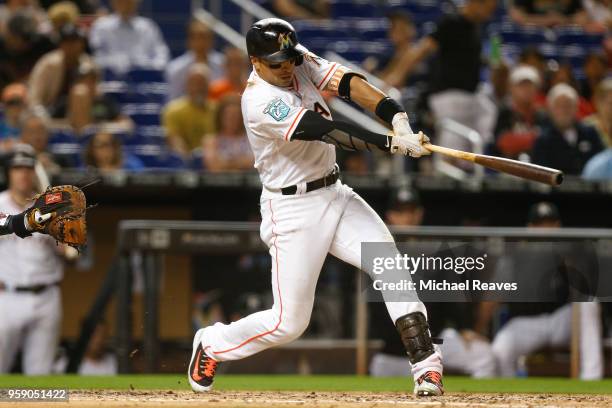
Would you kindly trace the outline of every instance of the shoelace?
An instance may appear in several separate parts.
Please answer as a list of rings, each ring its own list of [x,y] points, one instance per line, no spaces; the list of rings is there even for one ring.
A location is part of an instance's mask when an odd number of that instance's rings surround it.
[[[207,357],[204,360],[203,372],[206,377],[210,378],[214,377],[217,365],[217,361]]]

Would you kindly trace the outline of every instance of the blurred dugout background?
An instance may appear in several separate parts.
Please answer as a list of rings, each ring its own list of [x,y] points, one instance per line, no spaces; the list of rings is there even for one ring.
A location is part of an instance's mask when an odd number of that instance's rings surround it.
[[[481,112],[476,103],[470,117],[487,119],[483,128],[456,112],[447,112],[456,122],[444,122],[432,112],[431,96],[455,89],[442,89],[439,66],[447,58],[438,54],[410,66],[401,63],[422,38],[432,35],[440,42],[469,41],[437,34],[449,15],[456,15],[466,3],[487,3],[479,0],[465,2],[418,0],[240,1],[84,0],[80,1],[6,0],[0,5],[0,82],[1,92],[0,153],[8,154],[20,143],[32,145],[52,184],[76,183],[99,176],[102,181],[88,190],[89,200],[101,205],[89,214],[90,246],[80,258],[67,264],[61,287],[63,292],[61,338],[64,353],[69,356],[83,328],[82,322],[115,259],[118,221],[132,219],[258,221],[259,185],[241,123],[238,97],[250,70],[240,37],[252,22],[271,13],[292,21],[303,45],[327,59],[340,60],[370,74],[370,80],[404,103],[415,129],[425,129],[433,141],[561,168],[570,176],[561,188],[553,190],[518,180],[427,158],[416,161],[345,152],[337,154],[345,182],[354,187],[390,223],[398,225],[481,226],[525,226],[531,204],[544,201],[556,203],[563,227],[610,228],[612,93],[610,74],[612,51],[610,2],[606,0],[562,1],[499,1],[490,18],[478,25],[480,82],[473,88],[468,77],[459,89],[485,104]],[[163,345],[159,371],[183,371],[193,329],[215,321],[228,321],[269,304],[269,259],[265,253],[239,256],[165,256],[161,283],[159,333]],[[315,312],[306,339],[352,339],[354,335],[354,271],[330,258],[321,276]],[[112,302],[87,354],[94,360],[101,349],[113,352],[115,315]],[[134,262],[135,350],[142,341],[142,258],[135,256]],[[275,372],[312,371],[296,351],[282,351],[266,368]],[[332,364],[315,363],[315,371],[353,371],[354,343],[336,343],[339,359]],[[329,97],[334,116],[356,118],[363,126],[381,130],[381,125],[354,106]],[[235,367],[235,371],[252,372],[263,371],[258,359]],[[135,9],[142,18],[122,25],[119,15],[131,15]],[[133,353],[134,370],[144,369],[143,356]],[[399,199],[403,191],[417,192],[419,201]],[[566,374],[563,364],[548,374]],[[483,334],[494,335],[490,328],[479,328]],[[603,320],[611,317],[604,304]],[[18,358],[11,370],[21,370]],[[570,116],[569,125],[558,119]]]

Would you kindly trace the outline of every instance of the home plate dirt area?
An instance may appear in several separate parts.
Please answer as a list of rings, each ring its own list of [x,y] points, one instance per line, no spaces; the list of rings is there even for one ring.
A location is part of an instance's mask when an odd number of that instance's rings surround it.
[[[52,406],[99,407],[210,407],[281,408],[290,407],[349,408],[374,407],[380,408],[393,407],[538,407],[612,407],[612,395],[540,394],[450,393],[442,397],[424,399],[397,392],[313,392],[265,391],[214,391],[204,394],[198,394],[188,391],[162,390],[158,391],[150,390],[145,391],[139,390],[125,391],[97,390],[85,391],[71,390],[69,402],[46,403],[36,402],[26,402],[6,403],[5,406],[33,407]]]

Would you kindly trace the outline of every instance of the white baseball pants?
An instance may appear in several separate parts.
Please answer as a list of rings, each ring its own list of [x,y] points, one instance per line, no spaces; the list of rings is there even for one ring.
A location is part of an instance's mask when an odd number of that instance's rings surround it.
[[[21,349],[23,353],[22,367],[25,375],[47,375],[51,373],[57,349],[62,313],[60,287],[53,286],[38,294],[28,293],[0,292],[0,373],[7,373],[12,367],[17,352]]]
[[[308,326],[313,306],[317,280],[328,252],[355,267],[361,268],[361,242],[393,242],[393,238],[385,224],[371,207],[349,187],[338,181],[334,185],[301,195],[281,196],[261,200],[262,222],[260,232],[262,240],[268,245],[272,259],[272,286],[274,303],[271,309],[252,314],[228,325],[220,323],[207,327],[202,334],[202,346],[208,355],[218,361],[224,361],[241,359],[271,347],[290,342],[298,338]],[[427,314],[424,305],[418,302],[387,302],[386,306],[393,322],[403,315],[418,311]],[[436,353],[412,367],[412,372],[416,379],[428,370],[442,372],[441,351],[436,345]]]

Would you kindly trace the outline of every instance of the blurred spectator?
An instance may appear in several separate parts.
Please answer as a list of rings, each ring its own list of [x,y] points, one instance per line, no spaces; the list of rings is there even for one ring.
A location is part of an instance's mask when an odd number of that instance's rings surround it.
[[[558,84],[550,90],[547,98],[549,114],[551,118],[551,124],[543,129],[541,136],[537,138],[533,151],[533,162],[542,165],[559,169],[567,174],[576,175],[580,174],[586,162],[594,155],[604,148],[597,133],[592,127],[581,124],[576,119],[578,100],[578,94],[572,87],[566,84]]]
[[[136,157],[128,153],[123,151],[121,140],[115,134],[101,130],[91,138],[86,148],[85,155],[85,165],[90,169],[94,169],[102,173],[112,172],[117,170],[138,171],[144,168],[143,163]]]
[[[509,10],[509,14],[512,20],[520,24],[525,24],[536,25],[544,27],[550,27],[563,25],[576,24],[584,25],[588,20],[588,16],[582,7],[581,0],[565,0],[561,1],[541,0],[512,0]]]
[[[510,77],[510,101],[500,108],[495,129],[495,141],[496,147],[503,157],[518,158],[521,153],[531,153],[532,147],[546,120],[546,113],[537,108],[536,99],[537,93],[541,82],[537,70],[531,66],[521,65],[512,70]]]
[[[210,71],[210,79],[214,81],[223,77],[224,73],[224,59],[222,54],[213,49],[214,43],[214,33],[201,21],[193,17],[187,28],[188,33],[187,44],[187,52],[170,62],[166,70],[166,79],[169,85],[168,101],[173,100],[185,95],[185,86],[188,69],[195,63],[203,63],[207,65]]]
[[[612,78],[608,78],[600,83],[595,90],[594,101],[596,106],[597,112],[585,120],[585,122],[594,126],[607,149],[592,157],[586,164],[582,175],[584,179],[595,180],[612,179]]]
[[[245,87],[247,82],[247,60],[242,50],[235,47],[229,47],[225,49],[225,73],[224,77],[211,82],[209,93],[209,97],[213,100],[217,100],[229,93],[237,94],[241,94]]]
[[[607,30],[612,30],[612,2],[609,0],[582,0],[582,4],[588,16],[588,21],[585,27],[586,30],[592,32],[604,32]]]
[[[364,62],[364,68],[369,71],[373,72],[390,86],[395,87],[402,87],[406,85],[410,74],[413,70],[414,66],[406,65],[403,62],[413,50],[414,42],[416,35],[416,29],[409,14],[406,11],[398,10],[388,14],[389,26],[388,37],[393,47],[393,53],[388,55],[376,56],[368,57]]]
[[[562,83],[569,85],[573,88],[578,91],[579,89],[578,83],[574,75],[572,66],[568,63],[563,63],[549,71],[549,90],[556,85]],[[581,119],[593,113],[594,112],[594,108],[591,102],[578,93],[578,104],[577,117]]]
[[[34,110],[38,110],[53,118],[62,119],[68,116],[70,94],[78,78],[79,65],[91,59],[85,52],[86,44],[85,34],[74,25],[66,25],[61,29],[59,48],[43,56],[34,67],[30,79],[30,103]]]
[[[35,23],[36,31],[41,33],[46,32],[49,30],[47,19],[47,14],[38,5],[36,0],[6,0],[5,3],[0,5],[0,35],[6,34],[8,22],[12,16],[20,13],[27,14],[33,18]]]
[[[603,144],[608,147],[612,147],[612,77],[600,82],[595,89],[594,98],[593,98],[596,109],[596,113],[590,116],[584,120],[585,123],[593,126],[597,131]]]
[[[391,199],[385,215],[387,223],[393,226],[417,226],[422,225],[424,214],[424,208],[419,193],[415,190],[404,188],[400,188],[392,192]]]
[[[69,25],[77,26],[80,18],[79,8],[71,1],[61,1],[56,3],[48,9],[48,14],[52,29],[52,33],[56,36],[61,38],[61,31],[64,26]]]
[[[169,50],[164,41],[161,31],[155,22],[148,18],[136,15],[140,0],[111,0],[113,14],[101,17],[94,22],[90,32],[90,44],[93,50],[97,63],[104,68],[109,68],[117,72],[126,72],[133,68],[156,69],[163,69],[169,61]]]
[[[90,125],[112,126],[115,131],[133,132],[134,124],[128,116],[121,114],[120,107],[113,98],[100,92],[99,85],[101,74],[94,62],[90,60],[85,60],[79,66],[77,82],[74,86],[70,95],[68,115],[69,122],[73,128],[77,133],[83,131]]]
[[[608,147],[608,148],[592,157],[586,164],[582,174],[582,177],[587,180],[612,180],[612,147]]]
[[[5,87],[2,93],[2,100],[3,116],[0,122],[0,151],[10,149],[15,141],[20,135],[21,118],[27,108],[27,90],[26,86],[20,83],[14,83]]]
[[[437,121],[446,118],[452,119],[477,131],[487,143],[491,140],[496,112],[495,106],[486,95],[476,92],[480,81],[481,57],[481,26],[492,17],[497,5],[496,0],[467,0],[458,13],[445,16],[438,23],[433,33],[421,39],[414,49],[402,63],[409,67],[437,52],[432,68],[429,103]],[[460,148],[464,150],[470,149],[468,142],[458,138],[454,133],[442,131],[439,135],[439,143],[445,146]]]
[[[215,120],[215,105],[208,100],[209,84],[209,70],[205,64],[193,64],[187,74],[186,95],[170,102],[164,109],[162,116],[162,122],[169,147],[178,153],[187,156],[192,150],[201,146],[203,135],[216,133]]]
[[[288,19],[309,19],[326,18],[330,16],[329,4],[329,0],[270,0],[270,4],[272,11],[281,16]]]
[[[535,68],[538,72],[541,83],[536,97],[537,105],[545,110],[546,104],[546,98],[547,90],[549,89],[548,84],[550,71],[546,60],[543,54],[534,46],[528,46],[524,48],[519,56],[518,63],[520,65],[527,65]]]
[[[589,101],[592,101],[594,91],[596,87],[606,76],[609,71],[606,58],[603,54],[597,53],[591,53],[586,56],[583,65],[583,69],[585,76],[580,85],[580,95]]]
[[[36,30],[36,22],[31,16],[21,13],[17,13],[10,18],[7,24],[7,30],[4,36],[0,36],[0,88],[4,88],[7,84],[14,82],[26,82],[32,69],[40,57],[55,48],[53,44],[48,37],[38,34]]]
[[[37,159],[49,175],[53,175],[57,174],[61,171],[61,167],[57,164],[48,149],[49,134],[45,118],[34,114],[27,114],[22,118],[21,125],[21,142],[30,146],[34,149]]]
[[[495,105],[498,109],[508,103],[508,95],[510,79],[510,70],[507,64],[503,62],[491,67],[490,77],[491,87],[490,96]]]
[[[495,361],[491,347],[487,339],[473,331],[473,304],[464,301],[455,303],[447,302],[426,302],[431,334],[444,340],[440,347],[444,355],[445,369],[470,375],[477,378],[492,377],[495,373]],[[372,320],[377,336],[382,338],[385,344],[382,350],[374,355],[370,364],[370,374],[374,376],[411,376],[411,367],[394,325],[384,315],[387,311],[381,302],[372,302],[369,306],[373,316]],[[386,221],[390,226],[415,227],[422,224],[425,211],[417,191],[402,187],[393,192],[386,215]],[[436,253],[438,249],[422,244],[409,244],[420,253]],[[441,272],[432,270],[427,273],[437,274],[436,279],[447,279]]]
[[[208,135],[203,138],[203,159],[205,168],[209,171],[214,172],[250,170],[253,168],[254,159],[246,133],[244,128],[241,107],[240,96],[236,95],[228,95],[221,100],[218,106],[216,114],[216,127],[219,131],[214,135]]]
[[[547,65],[546,60],[543,54],[539,51],[537,47],[532,45],[524,47],[519,56],[518,63],[522,65],[528,65],[534,67],[538,72],[539,76],[542,81],[546,81]]]
[[[49,12],[55,6],[59,4],[70,3],[74,4],[77,8],[77,12],[84,14],[94,14],[100,6],[100,0],[43,0],[38,0],[41,6]]]
[[[0,332],[2,336],[0,340],[0,373],[10,372],[18,352],[22,351],[22,368],[25,375],[50,375],[58,343],[62,320],[61,297],[59,285],[63,277],[63,265],[60,257],[64,247],[58,246],[51,236],[40,234],[36,234],[26,239],[21,239],[15,236],[0,239],[0,311]],[[20,213],[31,205],[31,199],[35,194],[36,174],[34,168],[36,164],[33,149],[29,146],[19,145],[8,161],[8,189],[0,194],[0,212],[11,214]]]

